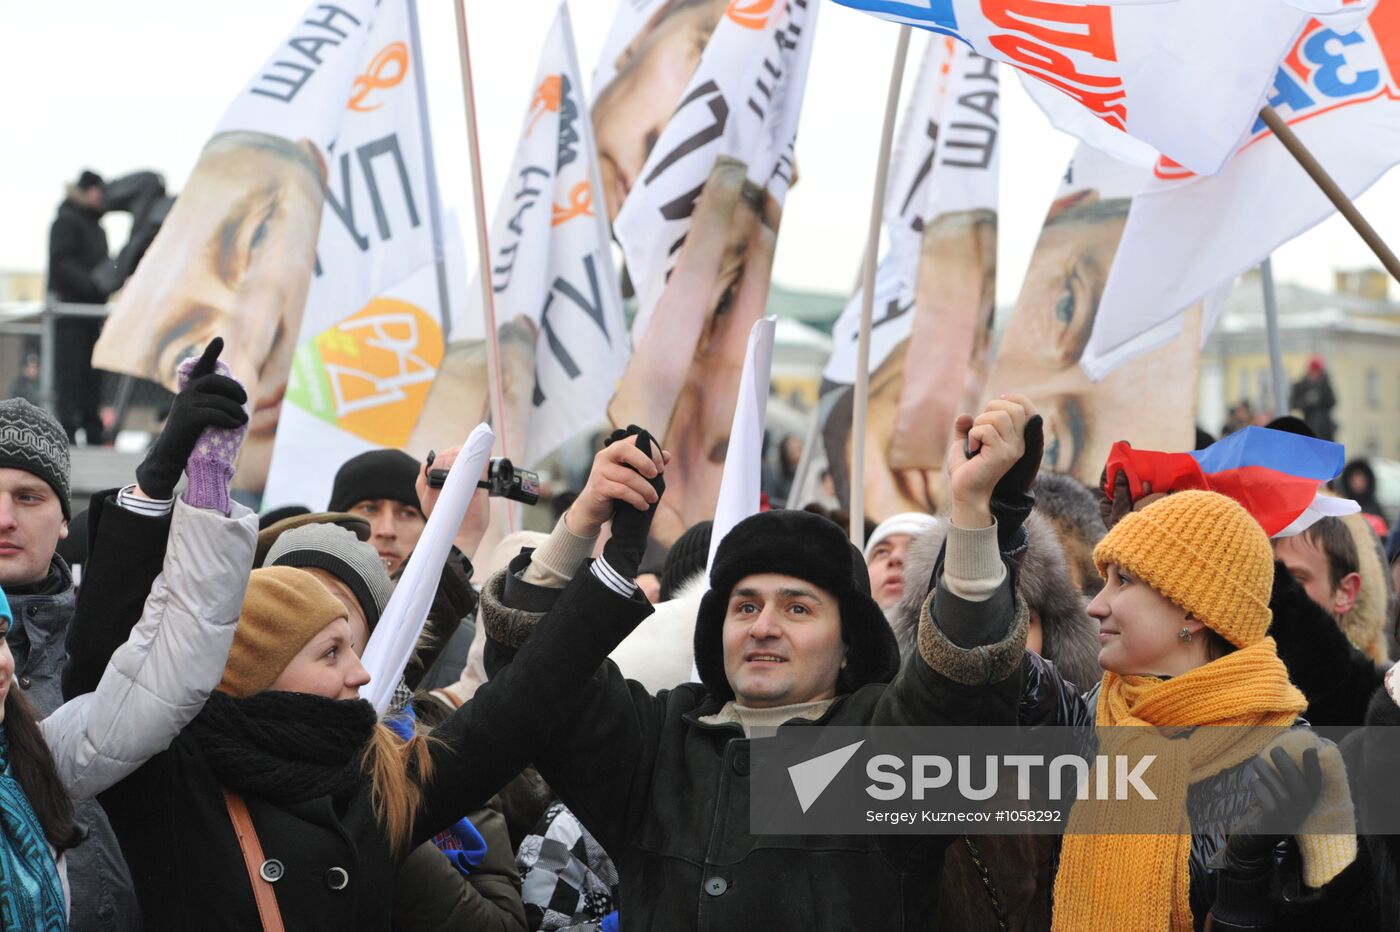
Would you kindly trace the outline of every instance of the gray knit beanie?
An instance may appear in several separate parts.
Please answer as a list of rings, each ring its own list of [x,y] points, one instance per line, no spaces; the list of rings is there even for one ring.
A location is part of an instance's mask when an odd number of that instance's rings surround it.
[[[53,416],[22,398],[11,398],[0,401],[0,468],[14,468],[34,474],[51,486],[59,498],[64,518],[70,520],[70,459],[66,433]]]
[[[334,524],[309,524],[283,532],[268,552],[264,565],[323,569],[333,574],[350,588],[364,611],[369,627],[372,632],[392,594],[393,585],[383,563],[373,547],[359,539],[354,532]]]

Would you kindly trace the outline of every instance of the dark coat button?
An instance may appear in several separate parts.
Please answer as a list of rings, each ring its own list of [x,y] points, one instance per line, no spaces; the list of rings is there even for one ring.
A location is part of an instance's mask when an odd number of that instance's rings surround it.
[[[348,886],[349,880],[349,876],[347,871],[340,867],[332,867],[325,873],[325,882],[328,888],[334,891],[339,891],[344,889]]]
[[[32,682],[30,677],[26,676],[21,676],[18,681],[21,688],[26,690],[30,688]]]
[[[720,877],[712,877],[705,882],[704,887],[706,894],[717,897],[722,895],[728,890],[728,884],[726,880]]]
[[[259,874],[262,879],[269,883],[274,883],[281,879],[285,872],[284,866],[280,860],[274,859],[268,859],[264,861],[259,870]]]
[[[38,613],[38,606],[32,604],[26,607],[26,612],[27,616],[31,618],[35,617]]]
[[[750,771],[750,759],[747,753],[740,752],[733,758],[732,767],[735,773],[741,776],[747,776]]]

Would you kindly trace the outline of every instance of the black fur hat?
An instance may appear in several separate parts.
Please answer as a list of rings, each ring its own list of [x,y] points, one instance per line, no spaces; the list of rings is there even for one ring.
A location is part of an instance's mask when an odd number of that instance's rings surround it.
[[[754,515],[740,522],[721,541],[711,570],[710,589],[701,602],[694,635],[695,664],[703,684],[715,697],[725,700],[735,698],[724,669],[722,630],[729,596],[736,584],[746,576],[769,573],[792,576],[822,588],[838,599],[843,638],[849,649],[837,684],[838,694],[846,694],[868,684],[890,682],[899,670],[899,649],[886,618],[870,595],[870,582],[863,559],[839,527],[828,519],[805,511],[775,510]]]

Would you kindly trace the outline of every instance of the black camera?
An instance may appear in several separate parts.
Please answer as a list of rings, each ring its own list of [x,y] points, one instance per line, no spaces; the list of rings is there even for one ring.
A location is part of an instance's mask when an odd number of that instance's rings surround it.
[[[513,466],[509,458],[493,457],[489,462],[488,479],[478,482],[478,487],[488,489],[491,497],[502,497],[529,505],[537,504],[540,497],[540,482],[538,473]],[[435,469],[428,472],[428,485],[433,488],[443,488],[449,471],[443,469]]]

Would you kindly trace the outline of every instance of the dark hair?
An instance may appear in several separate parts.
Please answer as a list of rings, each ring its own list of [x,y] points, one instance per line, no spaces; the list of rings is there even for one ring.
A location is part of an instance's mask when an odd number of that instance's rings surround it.
[[[11,689],[4,702],[4,724],[8,737],[10,761],[16,779],[37,816],[48,842],[59,852],[77,846],[84,838],[75,821],[73,804],[59,777],[51,752],[40,730],[34,709],[19,689]]]
[[[1335,517],[1326,517],[1316,522],[1302,534],[1322,551],[1327,560],[1330,586],[1334,589],[1340,585],[1341,580],[1351,573],[1360,571],[1359,558],[1355,540],[1343,521]]]
[[[1237,647],[1211,628],[1206,627],[1202,629],[1206,640],[1206,647],[1207,661],[1212,662],[1220,659],[1236,651]]]

